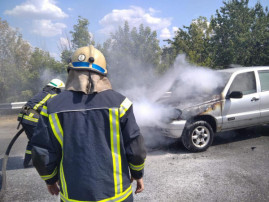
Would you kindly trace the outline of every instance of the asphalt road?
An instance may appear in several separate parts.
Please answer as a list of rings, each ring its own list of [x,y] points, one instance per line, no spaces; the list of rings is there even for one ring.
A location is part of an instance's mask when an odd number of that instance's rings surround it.
[[[242,201],[246,202],[259,201],[269,201],[269,126],[255,128],[249,129],[239,134],[232,132],[220,134],[216,137],[214,143],[206,152],[200,153],[188,153],[179,142],[174,141],[155,135],[145,137],[148,147],[148,154],[146,162],[144,182],[145,182],[145,189],[143,193],[134,196],[135,201],[156,202],[170,202],[193,201],[197,202],[224,201]],[[59,197],[53,197],[48,194],[46,187],[34,168],[24,169],[22,165],[25,148],[27,141],[26,135],[22,134],[14,145],[9,158],[7,169],[7,191],[4,197],[0,201],[59,201]],[[0,157],[2,158],[8,144],[17,131],[17,122],[14,116],[0,116]]]

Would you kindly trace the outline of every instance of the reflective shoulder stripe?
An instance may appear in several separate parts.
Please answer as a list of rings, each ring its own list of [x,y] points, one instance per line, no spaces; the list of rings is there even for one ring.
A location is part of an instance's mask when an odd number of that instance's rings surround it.
[[[130,163],[129,162],[129,167],[133,170],[138,171],[142,170],[144,167],[144,163],[139,165],[134,165]]]
[[[47,110],[47,106],[43,106],[41,111],[40,114],[44,116],[48,117]]]
[[[61,200],[63,200],[65,202],[118,202],[123,201],[128,197],[131,195],[132,191],[132,187],[130,185],[125,191],[120,194],[110,198],[105,199],[98,201],[82,201],[71,199],[70,199],[62,194],[62,193],[60,194]]]
[[[32,154],[31,150],[26,150],[26,152],[24,153],[28,154]]]
[[[50,124],[53,132],[56,138],[59,142],[62,147],[63,147],[63,131],[57,114],[58,113],[48,114]]]
[[[45,98],[37,104],[35,105],[33,109],[36,110],[41,106],[45,104],[44,103],[53,95],[51,94],[47,94],[49,95],[45,96]]]
[[[56,96],[58,94],[52,94],[51,97],[52,98]]]
[[[131,107],[132,103],[128,98],[125,98],[125,99],[121,104],[119,109],[120,113],[120,117],[123,117],[128,109]]]
[[[56,167],[54,171],[49,175],[45,175],[40,177],[44,180],[47,180],[53,178],[57,173],[58,172],[57,167]]]
[[[34,122],[38,122],[38,119],[37,118],[33,118],[26,115],[24,115],[23,118],[24,119]]]

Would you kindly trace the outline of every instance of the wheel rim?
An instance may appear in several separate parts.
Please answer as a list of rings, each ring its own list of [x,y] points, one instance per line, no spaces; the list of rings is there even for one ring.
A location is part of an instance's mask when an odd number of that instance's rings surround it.
[[[192,138],[192,143],[197,147],[202,148],[206,146],[209,142],[210,138],[210,132],[207,127],[203,126],[200,126],[196,127],[193,131],[191,136]]]

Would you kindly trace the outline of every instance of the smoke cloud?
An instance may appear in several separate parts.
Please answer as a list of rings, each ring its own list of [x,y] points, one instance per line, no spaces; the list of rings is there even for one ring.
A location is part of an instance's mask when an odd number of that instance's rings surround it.
[[[218,92],[220,88],[225,85],[225,80],[220,74],[220,73],[207,68],[194,66],[188,63],[184,55],[178,55],[173,66],[163,75],[159,75],[155,73],[154,68],[142,64],[134,66],[125,66],[121,69],[121,73],[118,71],[113,71],[113,65],[109,69],[110,73],[109,77],[113,88],[132,100],[133,104],[134,112],[138,125],[142,128],[141,130],[145,138],[147,145],[151,147],[166,145],[167,143],[161,136],[160,128],[164,127],[174,115],[175,111],[173,110],[176,108],[183,109],[192,105],[194,105],[204,101]],[[132,64],[131,60],[128,64]]]
[[[55,74],[55,72],[53,72],[53,71],[49,69],[47,69],[43,70],[40,74],[41,75],[40,78],[41,84],[40,89],[41,89],[46,85],[53,79],[59,79],[63,81],[64,82],[66,81],[67,75],[68,74]]]

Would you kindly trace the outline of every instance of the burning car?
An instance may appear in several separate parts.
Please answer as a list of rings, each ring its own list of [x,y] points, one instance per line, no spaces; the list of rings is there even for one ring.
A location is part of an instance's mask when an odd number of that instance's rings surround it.
[[[223,86],[214,90],[213,95],[209,98],[205,99],[201,102],[194,105],[188,105],[188,98],[183,105],[182,103],[177,103],[175,98],[170,100],[169,97],[172,98],[173,88],[171,92],[167,92],[164,102],[169,102],[175,107],[177,112],[174,117],[163,129],[167,137],[181,138],[184,146],[189,150],[193,152],[198,152],[205,151],[212,143],[214,138],[214,134],[219,132],[245,128],[269,123],[269,67],[241,67],[222,70],[217,70],[218,74],[222,75],[225,81]]]

